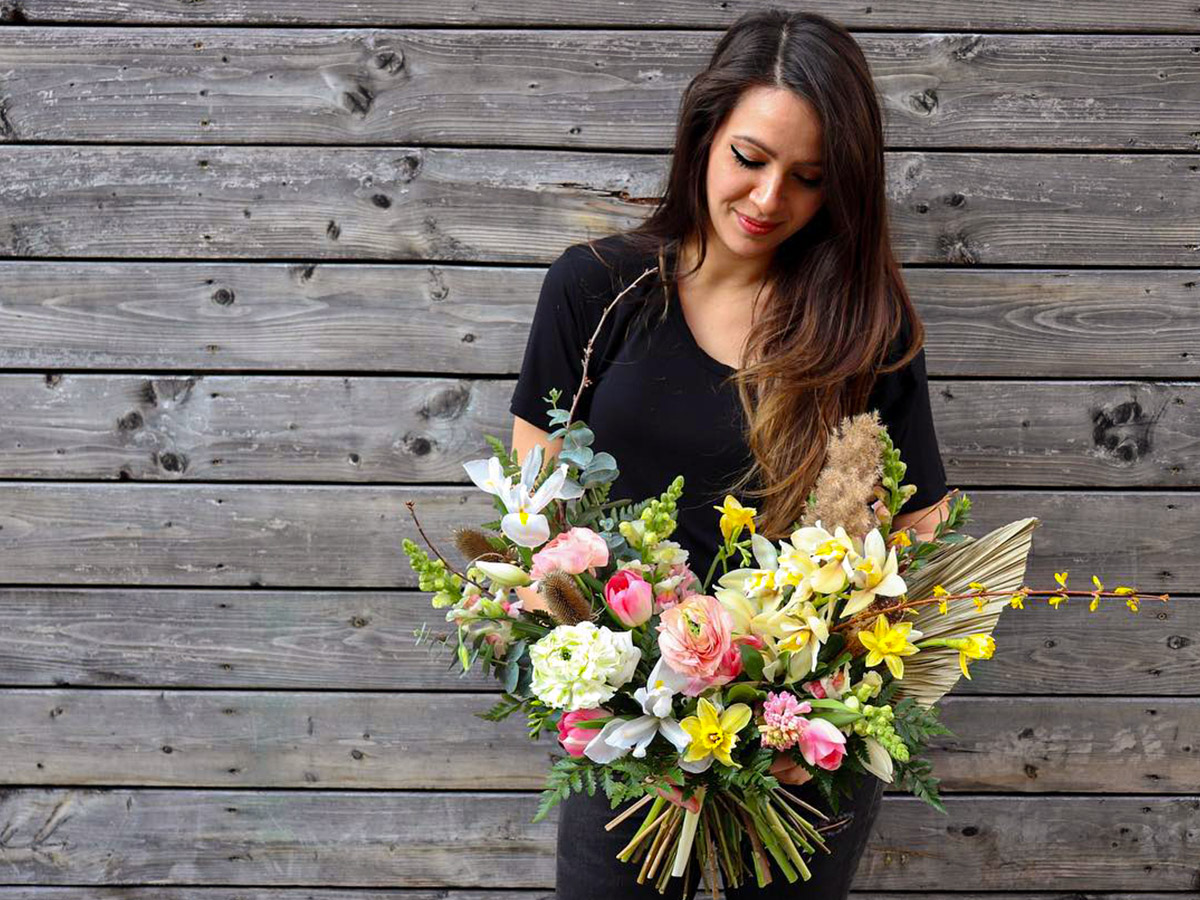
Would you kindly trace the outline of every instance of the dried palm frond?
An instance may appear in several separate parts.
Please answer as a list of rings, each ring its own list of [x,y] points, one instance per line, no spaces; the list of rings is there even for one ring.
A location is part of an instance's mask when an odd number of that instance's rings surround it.
[[[1036,517],[1028,517],[1003,526],[978,539],[969,539],[944,550],[917,572],[905,576],[908,600],[919,600],[932,597],[934,585],[940,585],[951,594],[971,593],[970,582],[983,583],[989,592],[1015,592],[1023,583],[1034,530],[1040,522]],[[949,604],[947,614],[939,613],[937,604],[927,604],[910,611],[906,617],[922,635],[917,641],[936,638],[964,638],[972,634],[991,634],[1010,598],[1001,594],[989,598],[981,611],[971,601],[959,600]],[[950,691],[961,676],[957,651],[949,648],[929,648],[905,659],[904,674],[894,697],[897,701],[911,695],[921,706],[928,708]]]

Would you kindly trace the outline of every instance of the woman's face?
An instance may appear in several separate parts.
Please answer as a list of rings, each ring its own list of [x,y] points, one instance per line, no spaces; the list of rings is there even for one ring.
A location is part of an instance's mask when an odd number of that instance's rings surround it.
[[[720,241],[735,256],[751,257],[770,253],[808,222],[822,206],[822,127],[812,104],[788,90],[758,85],[746,90],[717,133],[709,153],[706,179],[708,212],[710,219],[710,239]],[[768,230],[754,229],[753,222],[742,221],[741,216],[771,225]]]

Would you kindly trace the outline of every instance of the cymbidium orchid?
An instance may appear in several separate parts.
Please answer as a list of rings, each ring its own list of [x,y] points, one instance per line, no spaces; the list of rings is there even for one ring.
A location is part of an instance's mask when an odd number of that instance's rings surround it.
[[[849,556],[842,558],[843,568],[853,587],[839,618],[845,618],[862,611],[873,603],[877,595],[896,597],[903,595],[908,590],[905,581],[897,574],[898,565],[895,547],[888,549],[878,529],[872,529],[864,541],[864,554],[852,560]]]
[[[791,540],[796,549],[808,555],[818,568],[808,579],[813,590],[822,594],[835,594],[847,587],[848,579],[842,561],[847,555],[857,555],[853,541],[846,533],[842,526],[837,526],[833,536],[818,523],[817,525],[799,528],[792,533]]]
[[[535,489],[536,480],[542,468],[543,452],[541,445],[534,445],[526,455],[522,465],[520,481],[514,484],[511,476],[503,477],[499,457],[473,460],[464,464],[464,468],[473,482],[481,489],[500,498],[508,512],[501,520],[501,530],[513,543],[532,549],[540,546],[550,539],[549,521],[541,512],[553,499],[574,500],[584,495],[582,486],[567,478],[568,463],[562,463]]]
[[[829,638],[828,622],[810,601],[789,604],[781,624],[783,635],[775,646],[776,651],[788,651],[791,655],[788,659],[788,673],[784,683],[791,683],[817,669],[821,647]]]

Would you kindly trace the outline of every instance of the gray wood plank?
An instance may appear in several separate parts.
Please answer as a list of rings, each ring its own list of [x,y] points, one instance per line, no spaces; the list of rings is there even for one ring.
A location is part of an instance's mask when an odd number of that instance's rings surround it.
[[[399,547],[402,536],[420,538],[403,503],[412,500],[428,534],[448,553],[454,552],[445,536],[458,524],[489,522],[496,516],[494,498],[474,488],[331,486],[50,483],[0,482],[0,584],[306,587],[414,587],[415,576]],[[971,490],[975,505],[967,533],[978,534],[1030,514],[1043,522],[1035,536],[1027,584],[1052,589],[1054,567],[1073,569],[1079,589],[1091,590],[1090,576],[1097,573],[1106,584],[1125,583],[1153,593],[1190,588],[1200,580],[1200,563],[1192,552],[1191,537],[1200,531],[1200,507],[1184,492]]]
[[[47,886],[8,887],[0,886],[0,900],[554,900],[553,895],[545,892],[499,889],[490,891],[398,889],[361,890],[321,889],[189,887],[185,888],[94,887],[79,888]],[[928,900],[1063,900],[1063,893],[957,892],[953,893],[923,892],[922,896]],[[1176,900],[1178,894],[1140,892],[1124,894],[1093,892],[1089,895],[1097,900]],[[907,894],[878,891],[851,891],[856,900],[908,900]]]
[[[385,25],[390,26],[444,25],[661,27],[726,28],[748,8],[738,4],[713,4],[700,0],[674,0],[653,4],[620,4],[598,7],[581,0],[526,0],[517,6],[500,0],[459,0],[437,3],[432,0],[369,0],[332,6],[312,0],[225,0],[217,6],[204,3],[180,4],[171,0],[140,0],[136,4],[115,0],[6,0],[3,22],[83,21],[125,23]],[[865,6],[854,0],[824,0],[813,8],[851,28],[891,27],[913,29],[998,29],[1020,31],[1196,31],[1197,17],[1190,0],[1150,0],[1138,6],[1136,18],[1126,8],[1103,0],[1010,0],[1001,6],[981,0],[930,0],[926,3]]]
[[[0,261],[0,367],[36,367],[166,369],[206,372],[233,369],[515,374],[519,369],[545,268],[407,264],[137,263],[18,261]],[[1194,377],[1200,374],[1200,270],[1054,270],[910,268],[903,274],[927,328],[927,364],[931,376],[1119,377]]]
[[[666,168],[666,158],[641,154],[412,148],[40,146],[0,146],[0,256],[356,259],[550,262],[566,244],[634,226],[656,200]],[[1200,179],[1200,167],[1190,155],[1055,154],[1052,167],[1037,153],[896,152],[888,155],[888,191],[897,257],[905,263],[1132,265],[1194,265],[1200,252],[1200,191],[1187,189]]]
[[[417,645],[413,635],[424,625],[433,633],[446,633],[444,614],[432,609],[421,592],[0,588],[0,684],[29,686],[176,687],[351,690],[498,691],[499,684],[478,674],[463,678],[444,648]],[[1123,606],[1106,607],[1092,614],[1072,605],[1055,610],[1043,603],[1029,603],[1024,611],[1006,611],[996,629],[997,655],[954,689],[956,694],[1195,695],[1200,673],[1200,599],[1173,595],[1169,603],[1144,608],[1135,619]]]
[[[518,31],[426,30],[399,32],[317,29],[11,28],[0,31],[0,70],[6,70],[4,107],[8,141],[353,144],[391,142],[668,150],[683,88],[705,66],[719,35],[713,32]],[[956,147],[1193,150],[1200,111],[1200,73],[1190,36],[1081,36],[946,34],[912,35],[860,35],[885,110],[888,143],[909,147]]]
[[[10,828],[4,852],[7,885],[98,884],[340,885],[346,887],[548,887],[553,881],[556,812],[538,825],[529,824],[536,805],[535,795],[486,793],[203,791],[14,788],[0,796],[0,811]],[[1046,885],[1079,890],[1188,890],[1194,882],[1194,826],[1200,799],[1193,797],[996,797],[967,795],[948,799],[946,816],[909,797],[886,796],[855,881],[856,889],[927,890],[958,882],[976,890],[1036,890]],[[397,827],[398,823],[420,823],[421,827]]]
[[[478,717],[493,704],[496,695],[464,694],[265,693],[216,691],[30,690],[0,689],[0,780],[9,785],[101,785],[245,788],[315,788],[458,790],[541,790],[552,758],[563,755],[552,735],[530,743],[522,715],[494,724]],[[942,702],[942,720],[955,736],[935,738],[930,755],[943,792],[987,792],[1179,793],[1193,790],[1200,749],[1200,698],[982,698],[951,695]]]
[[[512,380],[392,377],[60,375],[0,375],[0,471],[10,478],[182,481],[470,482],[461,464],[491,453],[484,439],[488,434],[510,442]],[[1004,486],[1107,487],[1197,487],[1200,471],[1192,462],[1200,439],[1200,386],[1194,383],[982,381],[934,378],[929,385],[940,447],[951,483]]]

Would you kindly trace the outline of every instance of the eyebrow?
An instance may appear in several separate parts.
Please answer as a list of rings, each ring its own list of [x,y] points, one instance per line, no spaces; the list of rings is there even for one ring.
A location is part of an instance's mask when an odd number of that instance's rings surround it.
[[[770,148],[755,138],[748,135],[739,135],[731,136],[737,139],[742,140],[754,145],[772,158],[776,158],[777,154]],[[799,161],[799,165],[822,167],[821,161]]]

